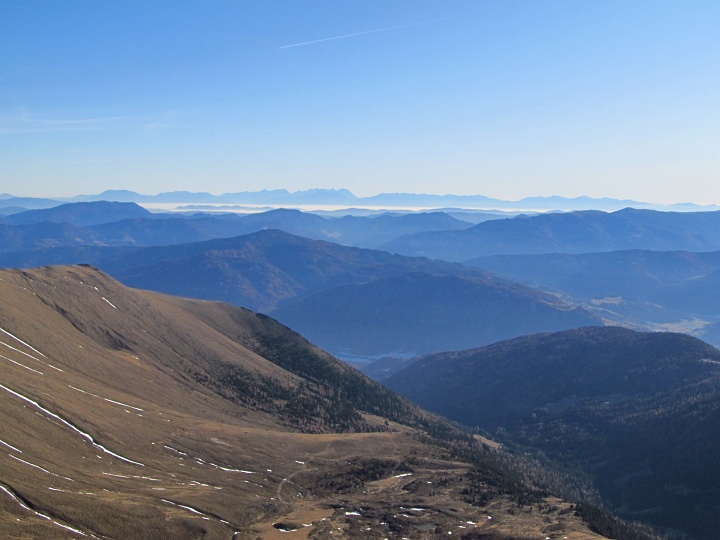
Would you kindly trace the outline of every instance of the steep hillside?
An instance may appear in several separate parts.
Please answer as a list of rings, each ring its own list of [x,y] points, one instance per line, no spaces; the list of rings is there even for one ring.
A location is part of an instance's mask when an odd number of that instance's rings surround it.
[[[416,354],[474,347],[530,333],[562,330],[600,323],[600,319],[581,309],[571,308],[556,298],[514,283],[488,277],[453,275],[433,275],[421,273],[409,273],[404,275],[377,279],[368,283],[347,285],[328,289],[286,305],[272,312],[274,317],[336,354],[350,353],[355,356],[372,356],[384,354]]]
[[[600,318],[546,293],[491,276],[485,271],[454,263],[394,255],[381,251],[348,247],[328,242],[311,240],[276,230],[267,230],[240,237],[149,248],[115,247],[78,247],[52,248],[15,254],[34,264],[65,264],[79,260],[89,261],[130,286],[194,298],[224,301],[269,314],[308,336],[322,347],[338,355],[362,357],[401,352],[415,354],[425,352],[472,347],[532,332],[551,331],[600,323]],[[0,264],[13,264],[13,254],[0,254]],[[201,221],[177,219],[178,224]]]
[[[720,444],[720,351],[694,338],[674,333],[641,333],[619,328],[597,327],[517,338],[479,349],[426,356],[384,382],[425,407],[463,423],[478,426],[496,436],[537,448],[551,457],[580,467],[593,477],[598,488],[621,515],[685,531],[690,537],[711,540],[720,528],[716,510],[720,494],[720,468],[716,457]]]
[[[642,210],[628,208],[616,212],[582,211],[563,214],[556,213],[483,222],[471,228],[460,231],[428,232],[405,236],[379,247],[392,252],[410,256],[424,256],[451,261],[463,261],[483,256],[507,254],[579,253],[639,249],[666,251],[672,250],[709,251],[720,249],[720,211],[683,213]]]
[[[599,319],[582,310],[575,309],[552,296],[489,276],[486,272],[440,261],[398,256],[379,251],[345,247],[336,244],[297,237],[278,231],[263,231],[242,237],[158,248],[150,248],[96,263],[102,268],[128,285],[172,294],[225,301],[270,314],[309,337],[320,346],[336,354],[367,356],[396,352],[414,353],[471,347],[530,332],[557,330],[600,323]]]
[[[148,248],[122,256],[97,262],[100,267],[128,285],[167,293],[204,299],[223,300],[255,310],[269,312],[284,302],[332,287],[346,284],[367,282],[377,278],[419,271],[448,274],[486,275],[482,271],[470,269],[456,264],[440,263],[421,258],[407,258],[378,251],[341,246],[328,242],[310,240],[277,230],[267,230],[239,237],[178,245]]]
[[[30,251],[63,246],[86,246],[96,244],[96,239],[92,234],[84,229],[67,223],[57,223],[43,222],[26,225],[9,225],[0,223],[0,252]],[[17,266],[14,260],[12,266]]]
[[[587,529],[567,502],[547,498],[504,473],[509,462],[501,452],[484,450],[467,435],[358,374],[269,318],[223,304],[191,301],[128,289],[91,267],[48,267],[33,271],[0,271],[0,413],[4,419],[0,442],[0,535],[4,538],[58,538],[177,539],[445,537],[451,533],[469,538],[534,538],[558,534],[577,539],[601,538]],[[603,518],[595,527],[614,527],[617,522]],[[637,533],[623,525],[629,539]]]

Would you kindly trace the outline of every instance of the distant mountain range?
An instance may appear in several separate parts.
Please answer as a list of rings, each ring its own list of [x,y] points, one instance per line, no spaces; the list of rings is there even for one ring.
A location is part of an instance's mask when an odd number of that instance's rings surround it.
[[[411,256],[424,256],[458,262],[484,256],[507,254],[585,253],[637,249],[699,251],[720,250],[720,211],[683,213],[628,209],[615,212],[585,211],[489,219],[476,224],[439,212],[365,216],[324,217],[291,209],[281,209],[249,214],[152,214],[134,203],[105,202],[69,203],[51,209],[27,211],[0,218],[0,252],[31,250],[49,246],[70,245],[146,246],[174,244],[240,235],[266,229],[277,229],[309,238],[332,241],[339,244],[375,248]]]
[[[153,214],[134,203],[128,203],[101,201],[89,203],[70,203],[43,209],[31,210],[15,213],[4,218],[2,222],[11,225],[26,225],[46,222],[71,224],[81,227],[119,221],[129,219],[147,218],[152,216]]]
[[[685,251],[720,249],[720,212],[678,213],[628,209],[611,213],[592,211],[498,219],[475,225],[439,212],[361,216],[325,217],[287,208],[251,214],[161,214],[148,212],[135,203],[87,202],[17,213],[0,220],[0,266],[17,267],[85,263],[95,264],[134,286],[195,297],[228,301],[276,316],[343,358],[400,355],[472,347],[530,332],[551,331],[608,321],[641,329],[669,329],[693,333],[718,344],[720,301],[717,297],[718,263],[708,254]],[[466,262],[505,277],[491,284],[486,273],[441,264],[376,254],[366,260],[341,249],[339,244],[386,249]],[[287,235],[268,235],[278,246],[248,249],[243,240],[220,241],[275,228],[308,239],[332,241],[321,248],[299,239],[286,244]],[[512,257],[470,258],[478,253],[523,253]],[[611,252],[629,247],[640,247],[644,252]],[[527,286],[550,291],[526,293]],[[499,285],[522,281],[525,287]],[[647,252],[681,248],[684,252]],[[197,244],[216,238],[218,243]],[[391,330],[384,321],[393,320]]]
[[[691,211],[720,209],[716,206],[701,206],[690,203],[666,205],[635,201],[606,198],[579,197],[569,198],[557,196],[529,197],[514,201],[505,200],[478,195],[394,193],[383,193],[366,197],[358,197],[346,189],[313,189],[291,192],[284,189],[239,192],[216,195],[203,192],[174,191],[152,195],[146,195],[126,190],[110,190],[94,195],[81,195],[55,200],[14,197],[8,194],[0,195],[0,214],[3,207],[44,208],[66,202],[84,202],[105,200],[109,201],[163,204],[209,204],[224,205],[235,204],[280,206],[287,205],[330,205],[335,206],[423,208],[461,208],[538,211],[559,210],[584,210],[593,209],[611,211],[628,207],[684,211]]]
[[[662,329],[681,328],[684,324],[687,330],[711,343],[720,345],[720,339],[712,333],[720,320],[720,251],[706,252],[632,250],[601,253],[579,254],[508,255],[478,258],[467,263],[516,281],[561,295],[585,306],[604,318],[630,325]]]
[[[464,424],[479,426],[495,437],[540,449],[550,457],[578,467],[594,478],[596,485],[620,515],[681,531],[698,540],[714,540],[720,527],[716,504],[720,495],[720,463],[716,457],[720,441],[720,351],[694,338],[676,333],[639,333],[620,328],[596,327],[523,337],[472,350],[425,356],[383,382],[425,407]]]
[[[0,219],[0,252],[23,251],[62,246],[158,246],[236,236],[269,229],[277,229],[314,239],[329,240],[339,244],[363,247],[375,247],[405,234],[431,230],[459,230],[474,225],[440,212],[427,212],[408,214],[386,214],[367,216],[322,217],[314,214],[291,209],[280,209],[248,214],[193,214],[151,213],[134,203],[100,201],[88,203],[69,203],[48,209],[24,211]],[[486,216],[490,219],[498,216]]]
[[[460,231],[431,231],[402,236],[378,248],[409,256],[423,256],[451,261],[465,261],[479,257],[495,255],[558,253],[583,253],[638,249],[665,251],[671,250],[698,251],[720,250],[720,211],[683,213],[628,209],[613,212],[585,211],[566,213],[554,213],[535,216],[487,221]]]

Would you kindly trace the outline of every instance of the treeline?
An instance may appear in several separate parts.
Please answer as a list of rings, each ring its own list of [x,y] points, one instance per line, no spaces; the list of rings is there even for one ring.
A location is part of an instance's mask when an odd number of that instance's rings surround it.
[[[591,530],[605,537],[626,540],[661,540],[662,537],[658,536],[648,527],[644,525],[621,520],[597,507],[587,504],[581,504],[576,505],[576,514],[584,520],[588,525]]]

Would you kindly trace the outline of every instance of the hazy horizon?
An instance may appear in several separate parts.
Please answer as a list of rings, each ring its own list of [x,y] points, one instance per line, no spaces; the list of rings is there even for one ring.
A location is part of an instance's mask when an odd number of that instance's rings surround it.
[[[131,190],[113,189],[98,193],[86,193],[44,198],[38,200],[51,200],[59,204],[99,201],[133,202],[152,212],[194,212],[257,213],[280,209],[290,209],[313,213],[325,213],[343,215],[353,214],[353,210],[372,213],[395,212],[407,213],[426,212],[471,212],[505,214],[509,216],[521,213],[567,212],[590,210],[613,212],[628,208],[680,212],[720,211],[720,205],[704,205],[683,201],[672,203],[609,198],[594,198],[583,195],[571,198],[554,195],[528,197],[516,200],[489,198],[481,194],[471,195],[387,192],[361,197],[344,188],[332,189],[313,188],[293,191],[282,189],[223,193],[176,191],[156,193],[139,193]],[[17,196],[9,193],[0,193],[0,201],[15,201]],[[46,204],[39,207],[51,207],[57,204]],[[14,206],[22,206],[22,200]]]
[[[241,3],[222,0],[200,4],[165,1],[98,4],[87,0],[64,3],[32,0],[0,4],[0,191],[20,196],[55,197],[123,189],[144,193],[179,191],[222,193],[274,189],[347,188],[359,197],[391,192],[479,195],[513,201],[532,196],[604,197],[661,203],[720,204],[717,182],[720,168],[720,32],[720,4],[707,0],[572,2],[568,0],[481,2],[378,1]]]

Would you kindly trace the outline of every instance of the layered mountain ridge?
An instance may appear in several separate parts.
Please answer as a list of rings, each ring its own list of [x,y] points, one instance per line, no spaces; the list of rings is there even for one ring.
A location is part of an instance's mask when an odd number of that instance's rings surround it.
[[[615,212],[583,211],[564,213],[550,213],[541,215],[488,221],[460,231],[429,231],[404,236],[378,247],[391,252],[411,256],[422,256],[458,262],[485,256],[500,255],[556,253],[583,253],[638,249],[662,251],[675,250],[698,251],[711,251],[720,249],[720,211],[681,213],[626,208]]]

